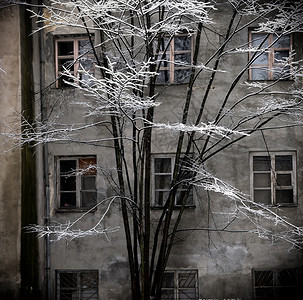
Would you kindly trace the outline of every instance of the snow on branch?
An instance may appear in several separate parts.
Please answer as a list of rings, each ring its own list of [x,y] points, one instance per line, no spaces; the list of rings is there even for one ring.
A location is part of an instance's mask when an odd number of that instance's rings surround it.
[[[186,132],[196,132],[202,134],[204,134],[210,136],[216,135],[220,137],[230,138],[229,136],[232,134],[240,135],[244,136],[248,136],[248,134],[240,131],[236,131],[222,126],[215,125],[211,123],[209,124],[201,123],[199,126],[182,124],[183,123],[170,124],[156,123],[155,122],[154,127],[160,129],[167,129],[175,131]]]

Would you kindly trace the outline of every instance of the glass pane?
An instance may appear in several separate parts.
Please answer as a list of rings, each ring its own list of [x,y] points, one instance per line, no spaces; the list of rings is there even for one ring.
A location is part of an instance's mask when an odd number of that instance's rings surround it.
[[[268,55],[267,53],[264,53],[260,55],[258,54],[255,55],[258,56],[256,60],[253,62],[253,66],[255,64],[265,65],[268,65],[268,60],[269,62]]]
[[[280,204],[281,203],[293,203],[293,191],[292,189],[282,190],[278,190],[277,188],[276,193],[276,203]]]
[[[191,69],[177,69],[179,70],[175,70],[174,75],[174,82],[177,83],[188,83],[190,78]]]
[[[168,83],[170,80],[170,71],[168,70],[159,70],[159,74],[157,78],[157,83],[164,84],[164,83]],[[164,63],[160,64],[163,65],[163,64]]]
[[[60,195],[60,207],[70,208],[75,207],[76,207],[76,192],[61,192]]]
[[[269,190],[254,190],[254,201],[258,203],[267,204],[267,205],[271,204],[271,191]]]
[[[171,288],[169,287],[173,288],[174,286],[174,272],[165,272],[163,275],[163,280],[162,287],[165,288]]]
[[[154,161],[154,165],[155,173],[172,173],[171,166],[171,158],[155,158]]]
[[[170,190],[171,179],[171,175],[156,175],[155,178],[155,189],[161,189]]]
[[[179,54],[175,54],[175,59],[174,57],[175,62],[175,66],[176,68],[178,67],[187,66],[191,64],[191,54],[189,53],[183,53]],[[181,64],[177,64],[179,63],[181,62]]]
[[[62,71],[68,70],[73,71],[74,69],[74,61],[69,59],[59,59],[58,62],[58,68],[59,72],[64,72]]]
[[[81,189],[84,190],[96,190],[96,178],[95,176],[91,176],[83,175],[85,176],[81,176]]]
[[[59,56],[72,55],[74,54],[73,45],[73,41],[58,41],[58,54]]]
[[[196,285],[196,277],[194,272],[183,272],[178,274],[178,287],[181,288],[186,288],[195,287]]]
[[[90,43],[89,40],[79,40],[78,43],[79,51],[79,55],[85,54],[85,53],[89,54],[93,54],[93,51]]]
[[[273,75],[273,79],[276,80],[280,78],[284,80],[290,79],[291,76],[290,71],[290,66],[283,67],[279,67],[275,66],[274,68]]]
[[[284,51],[280,50],[279,51],[275,51],[274,54],[274,60],[275,58],[274,62],[276,63],[279,63],[287,61],[287,59],[289,56],[289,52],[288,50]]]
[[[70,273],[66,272],[62,273],[64,272],[60,273],[59,272],[60,288],[76,288],[77,286],[77,273]]]
[[[73,173],[76,169],[76,160],[61,160],[60,163],[60,174],[63,175],[68,175]]]
[[[81,81],[80,83],[81,87],[90,87],[94,85],[95,80],[89,75],[92,74],[93,76],[93,73],[88,74],[86,73],[79,73],[79,78]]]
[[[280,270],[277,275],[277,285],[282,286],[292,286],[296,285],[296,270],[294,269],[283,269],[285,270]]]
[[[173,288],[172,290],[162,290],[161,295],[161,299],[174,300],[175,300],[174,292]]]
[[[164,206],[167,199],[168,199],[169,193],[170,192],[156,191],[155,194],[155,205],[162,206]]]
[[[184,190],[178,190],[176,194],[176,198],[175,205],[179,205],[178,206],[182,205],[182,203],[186,195],[186,191]],[[187,201],[187,205],[189,205],[188,203]]]
[[[68,84],[74,82],[74,80],[68,76],[64,75],[61,75],[59,79],[58,80],[58,88],[68,87],[72,87],[70,86],[72,85]]]
[[[277,41],[278,36],[276,35],[274,35],[274,40],[276,41],[274,45],[275,48],[289,48],[290,46],[290,35],[287,35],[283,36],[278,40]]]
[[[169,44],[170,38],[168,37],[163,37],[162,39],[161,37],[159,48],[161,52],[165,51],[168,52],[170,51],[170,47],[168,47],[168,42]],[[158,45],[156,44],[158,43],[155,43],[155,47],[156,49]]]
[[[196,290],[194,289],[188,289],[182,290],[184,289],[180,289],[178,290],[179,298],[177,299],[182,300],[191,299],[196,300],[197,298]]]
[[[80,275],[81,281],[81,287],[84,288],[96,288],[98,285],[98,272],[94,271],[90,272],[81,272],[81,277]]]
[[[97,162],[96,161],[96,157],[91,157],[89,158],[83,158],[79,159],[79,167],[80,171],[84,172],[85,175],[95,175],[97,174],[96,167]]]
[[[251,68],[251,80],[268,80],[269,76],[268,75],[268,71],[265,67],[265,69],[259,68]]]
[[[291,174],[277,174],[277,186],[290,186],[292,185],[291,178]]]
[[[97,193],[96,191],[90,192],[85,191],[81,191],[81,207],[91,207],[96,205],[97,203]]]
[[[274,296],[274,289],[272,288],[257,288],[255,289],[256,293],[256,300],[276,300]]]
[[[268,46],[268,37],[265,41],[265,39],[267,35],[266,33],[252,33],[252,45],[253,47],[257,47],[264,41],[263,45],[262,43],[262,48],[264,48]]]
[[[64,177],[66,176],[61,176],[60,179],[60,190],[63,191],[75,191],[76,189],[76,176],[72,176]]]
[[[268,156],[254,156],[253,159],[253,170],[256,171],[269,171],[271,170],[271,166],[270,157]]]
[[[292,161],[292,156],[290,155],[276,155],[275,158],[275,170],[278,171],[291,171],[293,170]]]
[[[79,69],[80,71],[84,69],[84,70],[89,71],[87,70],[92,70],[94,66],[93,64],[94,62],[92,58],[90,57],[84,56],[79,59],[80,65]]]
[[[271,185],[271,178],[270,173],[262,173],[256,174],[255,172],[254,177],[254,187],[270,187]]]
[[[273,286],[273,272],[271,271],[256,271],[254,272],[255,278],[255,285],[256,287]]]
[[[190,50],[191,48],[191,37],[189,36],[175,36],[174,41],[174,50],[177,51],[186,50]]]
[[[287,299],[296,300],[302,299],[298,292],[296,287],[286,287],[282,288],[277,288],[276,290],[276,294],[277,296],[275,300],[283,300]],[[292,285],[295,285],[295,282],[293,282]]]

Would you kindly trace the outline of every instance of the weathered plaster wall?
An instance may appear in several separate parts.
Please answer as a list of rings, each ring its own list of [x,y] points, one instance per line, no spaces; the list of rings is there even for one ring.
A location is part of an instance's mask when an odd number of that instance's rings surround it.
[[[0,163],[1,167],[0,172],[0,299],[17,299],[21,280],[20,271],[20,244],[21,212],[21,159],[20,150],[18,149],[8,151],[11,145],[7,144],[5,149],[1,148],[0,157]],[[8,8],[0,9],[0,30],[1,34],[0,53],[0,63],[5,72],[0,72],[0,125],[1,131],[6,129],[4,123],[13,126],[19,130],[20,126],[20,117],[15,113],[21,111],[21,101],[20,54],[20,28],[19,9],[16,5]],[[0,141],[1,145],[3,141],[1,137]]]

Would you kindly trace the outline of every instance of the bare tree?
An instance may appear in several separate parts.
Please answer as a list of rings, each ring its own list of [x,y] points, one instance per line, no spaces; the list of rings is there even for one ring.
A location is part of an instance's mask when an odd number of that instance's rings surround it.
[[[302,125],[302,63],[295,51],[289,48],[279,56],[271,57],[274,46],[290,39],[296,33],[298,37],[303,28],[303,4],[299,1],[267,1],[245,0],[213,1],[206,2],[197,0],[137,1],[51,0],[43,5],[43,14],[33,12],[37,18],[40,30],[55,26],[81,29],[86,32],[90,45],[77,59],[62,67],[57,79],[58,85],[71,85],[85,96],[73,101],[73,105],[81,105],[86,111],[78,123],[64,123],[59,112],[48,108],[48,116],[29,124],[25,119],[22,139],[13,131],[6,133],[7,137],[19,144],[28,143],[40,144],[70,142],[113,147],[116,175],[107,177],[117,194],[96,205],[106,205],[104,216],[96,226],[87,231],[73,230],[74,223],[32,227],[42,236],[53,236],[56,241],[62,238],[71,239],[89,235],[107,234],[118,229],[100,226],[113,202],[120,200],[131,278],[133,299],[160,299],[163,275],[178,232],[185,230],[229,231],[235,219],[246,218],[252,226],[247,230],[262,237],[275,237],[289,242],[294,247],[302,248],[302,229],[284,218],[267,206],[254,201],[234,187],[213,175],[207,168],[208,164],[216,160],[224,150],[266,130],[272,130]],[[219,193],[234,204],[234,210],[223,227],[191,228],[181,228],[182,218],[193,189]],[[174,151],[175,159],[169,191],[161,198],[163,209],[156,220],[151,214],[152,198],[151,156],[153,144],[157,142],[153,132],[161,130],[165,135],[173,134],[176,141]],[[182,101],[182,109],[177,120],[158,121],[164,94],[169,90],[174,82],[184,84],[185,92]],[[236,75],[225,69],[225,60],[245,56],[244,60],[239,58]],[[180,52],[179,56],[170,51],[173,44],[175,52],[186,43],[192,43],[192,53]],[[213,85],[224,77],[225,82],[219,97],[214,96]],[[226,27],[219,29],[216,23],[216,16],[221,15],[226,10]],[[89,130],[102,127],[108,134],[89,138]],[[201,52],[201,47],[206,40],[212,47],[205,57]],[[240,36],[254,26],[250,41],[243,41]],[[92,59],[95,66],[94,74],[85,67]],[[179,207],[177,217],[172,217],[176,203]],[[274,232],[268,224],[274,224],[281,230]],[[203,83],[204,89],[197,94],[196,88]],[[250,80],[244,81],[249,72]],[[100,168],[91,164],[88,168]],[[286,80],[291,80],[290,84],[284,84]],[[78,73],[74,72],[77,63]],[[265,77],[270,80],[261,81]]]

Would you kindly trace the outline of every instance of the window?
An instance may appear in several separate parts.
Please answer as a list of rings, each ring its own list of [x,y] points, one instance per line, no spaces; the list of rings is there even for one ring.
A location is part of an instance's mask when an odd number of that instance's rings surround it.
[[[189,299],[198,299],[198,274],[197,270],[176,270],[174,271],[168,271],[164,273],[162,288],[161,299],[169,299],[173,300],[174,299],[178,300]]]
[[[154,206],[164,207],[165,203],[168,198],[170,192],[172,179],[173,179],[174,157],[170,156],[154,156],[153,161],[153,172],[154,176],[153,180],[154,184]],[[177,207],[182,205],[182,202],[188,190],[188,180],[185,178],[178,188],[175,198],[175,206]],[[186,206],[193,206],[193,198],[192,191],[190,191],[187,200]]]
[[[73,299],[82,300],[89,299],[94,300],[98,300],[98,271],[94,270],[86,271],[74,271],[69,270],[69,271],[56,271],[57,295],[57,299],[60,300],[75,300]]]
[[[256,153],[251,156],[252,182],[252,192],[254,201],[257,202],[269,205],[290,205],[295,204],[296,194],[296,171],[295,173],[296,166],[295,153],[291,152],[285,152],[269,153],[263,152],[265,153]]]
[[[97,204],[96,177],[97,174],[96,169],[96,157],[60,157],[57,165],[58,171],[58,175],[59,207],[68,209],[73,208],[90,208]]]
[[[84,70],[93,76],[94,73],[94,66],[93,53],[91,45],[88,39],[82,38],[66,38],[62,39],[57,39],[55,43],[56,63],[56,78],[58,78],[56,83],[56,87],[59,88],[65,87],[70,85],[63,81],[72,82],[76,82],[81,79],[81,85],[90,84],[90,79],[88,74],[84,72]],[[61,75],[65,70],[69,70],[72,75],[78,79],[75,81],[68,77],[63,75]]]
[[[255,300],[280,300],[289,299],[296,300],[303,299],[302,289],[303,285],[302,276],[303,274],[302,269],[279,269],[275,270],[253,270],[254,290]]]
[[[260,48],[257,53],[258,57],[254,61],[250,67],[249,72],[249,80],[270,80],[285,79],[289,79],[290,69],[289,65],[284,63],[289,59],[290,55],[292,42],[292,35],[288,34],[283,36],[279,38],[277,34],[272,34],[250,31],[250,46],[254,48]],[[251,57],[257,52],[254,52],[250,55],[250,59]]]
[[[159,59],[161,59],[161,63],[159,71],[159,75],[156,81],[161,84],[175,83],[179,84],[184,83],[188,83],[190,77],[192,58],[192,37],[185,33],[186,34],[178,34],[172,38],[168,36],[164,36],[160,41],[159,50]]]

